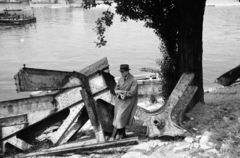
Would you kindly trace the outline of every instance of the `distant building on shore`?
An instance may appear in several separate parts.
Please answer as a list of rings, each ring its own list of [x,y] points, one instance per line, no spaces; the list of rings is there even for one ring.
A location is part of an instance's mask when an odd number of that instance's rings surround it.
[[[67,4],[78,3],[82,3],[82,0],[31,0],[31,3],[34,4]]]
[[[31,10],[30,4],[29,0],[0,0],[0,11],[3,12],[5,10]]]

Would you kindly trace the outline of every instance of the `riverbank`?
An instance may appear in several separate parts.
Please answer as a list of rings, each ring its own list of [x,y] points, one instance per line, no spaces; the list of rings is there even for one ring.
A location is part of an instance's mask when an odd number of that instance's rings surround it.
[[[166,137],[162,138],[148,139],[145,135],[147,129],[143,126],[144,122],[137,120],[132,127],[127,129],[127,136],[138,136],[140,141],[138,145],[127,147],[113,148],[91,152],[86,152],[80,155],[72,153],[61,157],[76,158],[133,158],[137,157],[146,158],[215,158],[234,158],[239,157],[238,151],[240,143],[240,133],[239,129],[240,125],[240,84],[236,84],[229,87],[221,88],[206,92],[204,96],[205,100],[205,104],[199,103],[190,111],[186,114],[186,118],[184,125],[188,132],[185,138],[168,138]],[[81,140],[80,136],[87,137],[94,137],[93,129],[89,125],[79,133],[77,140]],[[41,158],[54,158],[51,156],[41,156]]]

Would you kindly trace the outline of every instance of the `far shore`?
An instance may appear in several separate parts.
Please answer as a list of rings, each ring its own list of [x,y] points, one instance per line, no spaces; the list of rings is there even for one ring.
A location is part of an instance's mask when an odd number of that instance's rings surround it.
[[[62,4],[58,3],[60,4],[31,4],[29,5],[33,8],[54,8],[52,9],[57,8],[82,8],[82,3],[78,3],[66,4]],[[230,3],[208,3],[207,1],[206,6],[207,7],[218,7],[233,6],[240,6],[240,2]]]

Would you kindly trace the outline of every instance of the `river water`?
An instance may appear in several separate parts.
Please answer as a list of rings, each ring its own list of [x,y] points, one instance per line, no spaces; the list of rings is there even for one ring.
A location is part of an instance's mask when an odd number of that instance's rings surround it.
[[[115,15],[113,26],[107,29],[106,33],[107,45],[101,48],[97,48],[94,42],[98,39],[93,29],[95,26],[95,20],[101,16],[102,11],[107,9],[104,6],[89,10],[85,10],[81,8],[54,8],[56,9],[43,8],[33,9],[37,19],[37,23],[24,26],[25,27],[0,28],[0,101],[14,99],[28,96],[28,93],[16,93],[13,76],[26,64],[26,67],[68,71],[77,71],[87,66],[104,57],[108,58],[111,73],[115,76],[119,76],[119,65],[123,63],[130,64],[132,74],[140,74],[139,68],[148,67],[158,68],[154,61],[158,58],[161,58],[161,54],[158,48],[160,41],[151,29],[143,27],[144,22],[139,22],[129,21],[125,23],[120,22],[120,17]],[[225,72],[239,64],[240,32],[240,7],[236,6],[221,6],[217,7],[206,7],[204,21],[203,44],[203,60],[204,82],[204,89],[220,86],[213,83],[214,79]]]

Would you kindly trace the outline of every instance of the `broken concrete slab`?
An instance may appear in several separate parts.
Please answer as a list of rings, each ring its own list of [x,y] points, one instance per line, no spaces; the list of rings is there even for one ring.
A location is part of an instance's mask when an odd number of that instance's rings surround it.
[[[199,143],[200,144],[200,148],[205,149],[209,149],[213,147],[213,144],[209,144],[210,136],[211,138],[212,133],[208,131],[205,131],[202,136]]]

